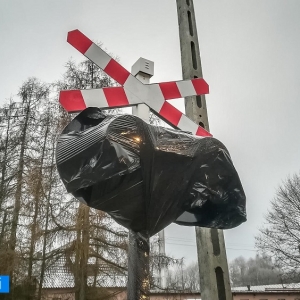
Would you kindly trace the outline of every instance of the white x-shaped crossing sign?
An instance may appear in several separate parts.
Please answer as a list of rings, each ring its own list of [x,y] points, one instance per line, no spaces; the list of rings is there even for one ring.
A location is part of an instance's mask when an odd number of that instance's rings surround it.
[[[103,50],[82,33],[79,30],[69,31],[67,40],[71,45],[83,54],[122,86],[120,87],[110,87],[99,89],[77,90],[69,90],[61,91],[59,101],[66,111],[70,112],[78,112],[88,107],[111,108],[131,106],[142,103],[146,104],[152,111],[166,122],[172,126],[199,136],[211,136],[211,134],[202,127],[198,125],[191,120],[184,114],[178,110],[166,100],[181,98],[196,95],[208,94],[209,90],[208,85],[203,78],[170,82],[166,82],[154,84],[143,84],[115,60],[111,57]]]

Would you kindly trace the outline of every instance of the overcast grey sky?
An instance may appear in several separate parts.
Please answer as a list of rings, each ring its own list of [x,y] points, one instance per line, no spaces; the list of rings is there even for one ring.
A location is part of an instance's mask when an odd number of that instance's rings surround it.
[[[204,78],[210,84],[210,93],[207,97],[207,103],[211,133],[227,146],[238,171],[247,196],[248,221],[242,225],[225,233],[229,261],[240,255],[247,257],[254,256],[254,238],[263,222],[263,217],[278,186],[287,176],[300,171],[300,135],[298,131],[300,127],[300,57],[300,0],[194,0]],[[120,62],[128,69],[140,56],[155,61],[155,74],[150,82],[168,81],[182,79],[176,5],[175,0],[85,0],[45,0],[41,1],[25,0],[0,0],[0,83],[0,103],[16,94],[19,87],[30,76],[35,76],[46,82],[50,82],[59,78],[64,71],[64,64],[71,57],[77,61],[83,59],[82,55],[66,42],[67,31],[79,29],[94,41],[101,41],[110,52],[120,57]],[[166,229],[167,252],[177,257],[186,257],[188,263],[196,258],[194,229],[172,225]],[[177,107],[183,109],[183,101],[176,101]]]

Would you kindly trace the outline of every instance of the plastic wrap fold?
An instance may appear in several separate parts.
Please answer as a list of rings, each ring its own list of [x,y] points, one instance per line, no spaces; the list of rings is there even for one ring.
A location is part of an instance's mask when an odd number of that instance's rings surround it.
[[[58,140],[57,147],[57,167],[66,189],[78,199],[91,207],[107,212],[120,224],[133,231],[141,233],[146,236],[151,236],[173,222],[183,225],[187,225],[225,229],[235,227],[246,220],[245,203],[245,195],[240,180],[227,150],[223,144],[215,138],[207,137],[198,137],[182,131],[149,125],[137,117],[130,115],[120,115],[116,116],[106,115],[98,108],[87,108],[74,118],[63,131]]]

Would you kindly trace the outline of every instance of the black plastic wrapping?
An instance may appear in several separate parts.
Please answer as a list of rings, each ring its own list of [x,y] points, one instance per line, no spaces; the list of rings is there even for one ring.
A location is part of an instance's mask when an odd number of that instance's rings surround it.
[[[223,144],[215,138],[207,137],[198,137],[182,131],[149,125],[137,117],[130,115],[107,116],[97,108],[87,108],[72,120],[59,137],[57,147],[57,168],[67,190],[78,199],[91,207],[107,212],[120,224],[145,236],[151,236],[173,222],[183,225],[197,226],[224,229],[235,227],[246,220],[245,203],[245,195],[240,181],[227,150]]]

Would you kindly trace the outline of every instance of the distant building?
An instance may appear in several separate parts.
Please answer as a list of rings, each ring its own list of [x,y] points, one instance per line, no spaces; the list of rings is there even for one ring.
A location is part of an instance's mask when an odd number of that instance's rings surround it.
[[[232,288],[233,300],[253,300],[251,299],[260,300],[300,300],[300,283],[292,283],[288,284],[280,284],[266,285],[256,286],[236,287]]]
[[[74,276],[72,270],[74,266],[70,260],[63,256],[53,263],[47,270],[43,283],[43,298],[49,300],[75,300],[75,294],[74,285],[75,287]],[[125,289],[127,281],[127,275],[113,268],[102,262],[97,264],[88,264],[87,269],[87,280],[89,288],[94,290],[96,294],[116,296],[123,293]],[[110,299],[124,299],[116,297]]]
[[[106,299],[117,300],[127,300],[127,294],[126,290],[127,278],[126,274],[109,267],[104,263],[96,265],[92,264],[88,265],[88,285],[95,293],[106,294],[112,296]],[[70,266],[70,262],[67,262],[66,258],[62,257],[47,270],[43,286],[43,296],[45,300],[75,300],[74,279]],[[294,283],[290,284],[280,284],[256,286],[236,287],[232,288],[233,300],[300,300],[300,283]],[[150,300],[201,300],[201,294],[197,291],[152,290]]]

